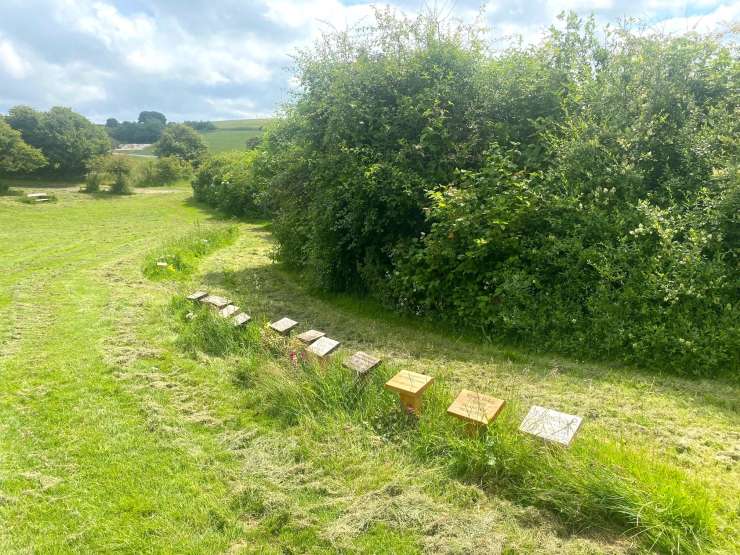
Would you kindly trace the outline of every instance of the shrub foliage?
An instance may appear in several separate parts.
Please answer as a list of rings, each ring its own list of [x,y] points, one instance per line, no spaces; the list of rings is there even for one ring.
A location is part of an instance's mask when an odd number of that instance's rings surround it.
[[[254,173],[254,161],[257,155],[255,151],[231,151],[214,155],[206,159],[199,168],[193,183],[194,196],[196,200],[210,205],[230,214],[239,216],[258,215],[262,213],[263,194]]]
[[[380,11],[375,26],[328,36],[296,60],[302,92],[266,137],[254,165],[254,183],[268,185],[281,260],[301,270],[318,288],[371,292],[403,310],[478,326],[485,332],[542,348],[625,360],[693,375],[710,375],[737,369],[738,311],[738,71],[737,47],[725,38],[699,35],[667,36],[633,31],[627,26],[596,31],[593,21],[565,15],[540,44],[489,53],[474,27],[450,26],[423,16],[411,21]]]

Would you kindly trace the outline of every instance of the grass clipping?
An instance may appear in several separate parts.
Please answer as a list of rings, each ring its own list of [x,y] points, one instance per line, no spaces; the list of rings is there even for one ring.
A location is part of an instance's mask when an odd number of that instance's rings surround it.
[[[170,279],[175,280],[184,278],[191,274],[197,266],[199,259],[213,252],[218,249],[231,244],[235,241],[238,234],[238,227],[235,225],[203,228],[197,225],[195,230],[180,238],[166,243],[146,257],[142,271],[147,278],[154,280]]]
[[[397,398],[383,389],[384,382],[400,369],[385,363],[364,380],[358,380],[341,365],[339,356],[322,366],[300,356],[300,346],[254,325],[241,329],[226,325],[210,311],[198,308],[194,318],[187,319],[184,314],[193,307],[181,298],[170,304],[177,317],[180,347],[192,351],[203,351],[220,356],[240,355],[242,361],[235,370],[235,382],[254,391],[254,407],[289,426],[308,425],[330,428],[333,423],[350,420],[369,434],[380,436],[418,462],[444,467],[455,478],[480,484],[488,490],[519,504],[546,509],[556,514],[572,531],[609,530],[638,541],[651,550],[667,553],[701,553],[716,545],[722,505],[702,484],[677,467],[656,460],[656,455],[585,431],[569,450],[537,440],[517,431],[523,409],[510,402],[495,423],[476,437],[467,437],[461,423],[445,415],[453,394],[441,378],[425,393],[423,414],[417,419],[401,412]]]

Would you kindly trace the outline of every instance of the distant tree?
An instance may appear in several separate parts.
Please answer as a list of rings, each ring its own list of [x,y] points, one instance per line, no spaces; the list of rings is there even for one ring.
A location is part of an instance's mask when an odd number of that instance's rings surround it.
[[[108,153],[111,148],[110,139],[103,128],[92,123],[83,116],[74,112],[70,108],[55,107],[47,112],[40,112],[26,106],[19,106],[11,109],[6,120],[9,125],[20,132],[24,142],[42,151],[48,162],[48,169],[56,174],[71,175],[83,175],[90,160],[95,156]]]
[[[164,114],[154,111],[142,111],[139,116],[138,123],[145,124],[150,122],[154,122],[159,123],[163,128],[167,123],[167,119]]]
[[[23,141],[20,132],[14,129],[0,117],[0,175],[5,174],[30,173],[47,164],[47,162],[40,150],[32,147]],[[0,181],[0,192],[4,192],[9,188]]]
[[[155,146],[155,153],[159,156],[174,156],[197,165],[207,151],[207,147],[199,134],[189,126],[178,124],[170,124],[164,131],[160,139]]]
[[[119,121],[115,118],[108,118],[106,121],[106,125],[105,123],[106,128],[115,128],[119,126],[120,125]]]

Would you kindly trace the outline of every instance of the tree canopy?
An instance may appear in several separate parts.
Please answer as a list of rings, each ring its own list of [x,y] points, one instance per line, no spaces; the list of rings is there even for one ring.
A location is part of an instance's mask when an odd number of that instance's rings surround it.
[[[85,173],[87,163],[96,156],[109,152],[111,147],[110,140],[102,128],[93,124],[83,116],[74,112],[70,108],[55,107],[46,112],[41,112],[26,106],[18,106],[10,109],[6,122],[13,128],[20,132],[22,139],[31,146],[41,151],[48,162],[47,170],[64,175],[81,175]]]
[[[196,164],[202,159],[206,152],[207,148],[203,140],[199,134],[189,126],[178,124],[170,124],[165,128],[160,139],[155,146],[155,151],[158,156],[174,156],[182,160]]]

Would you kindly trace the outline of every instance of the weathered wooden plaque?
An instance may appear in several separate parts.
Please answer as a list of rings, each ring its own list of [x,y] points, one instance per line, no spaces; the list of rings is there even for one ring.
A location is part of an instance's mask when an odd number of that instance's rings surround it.
[[[197,291],[187,296],[187,299],[190,300],[194,301],[198,301],[202,299],[208,295],[208,292],[201,291]]]
[[[571,415],[538,406],[532,406],[519,428],[523,432],[531,434],[546,440],[568,446],[573,440],[582,422],[582,417]]]
[[[282,335],[286,335],[298,325],[298,323],[290,318],[285,317],[277,321],[269,324],[270,328]]]
[[[463,389],[447,410],[448,414],[452,415],[460,419],[476,426],[485,426],[495,419],[505,404],[504,400],[499,399],[474,391]]]
[[[425,389],[433,382],[434,378],[430,376],[408,371],[401,371],[384,384],[387,389],[398,392],[402,406],[410,413],[417,414],[421,413],[421,397]]]
[[[251,317],[247,314],[242,312],[233,317],[233,323],[235,327],[239,327],[244,325],[250,321]]]
[[[240,307],[230,304],[223,308],[219,311],[219,315],[224,318],[228,318],[236,314],[240,311]]]
[[[48,194],[46,193],[29,193],[25,196],[27,196],[27,198],[38,199],[48,199]]]
[[[324,336],[311,343],[306,349],[307,351],[321,358],[324,358],[330,355],[333,351],[337,349],[340,344],[340,342]]]
[[[317,330],[312,329],[302,333],[296,337],[297,339],[306,344],[309,344],[326,335],[325,333]]]
[[[208,295],[200,299],[203,304],[209,304],[221,309],[230,304],[231,301],[223,297],[218,296],[214,295]]]
[[[361,351],[355,353],[343,362],[343,366],[356,372],[358,376],[366,375],[367,374],[381,363],[381,360]]]
[[[168,267],[168,263],[163,261],[159,261],[158,263],[157,261],[157,266],[161,268],[165,268]]]

